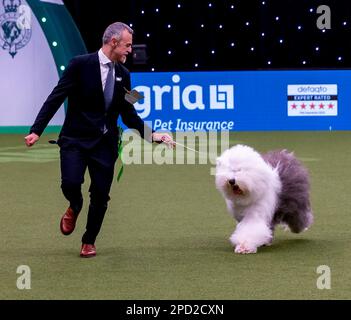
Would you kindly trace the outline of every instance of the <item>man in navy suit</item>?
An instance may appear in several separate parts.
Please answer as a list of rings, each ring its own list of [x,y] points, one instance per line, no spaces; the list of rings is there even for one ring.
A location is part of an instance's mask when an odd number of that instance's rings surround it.
[[[69,206],[60,221],[61,232],[65,235],[71,234],[75,227],[77,218],[82,208],[83,200],[81,188],[87,168],[91,177],[90,194],[90,202],[87,220],[86,230],[82,238],[82,243],[80,255],[84,257],[91,257],[96,255],[95,241],[101,227],[110,197],[109,194],[114,174],[114,165],[118,156],[119,131],[117,125],[117,120],[120,114],[124,123],[130,128],[138,130],[141,136],[148,141],[165,142],[173,147],[174,143],[169,135],[153,132],[142,120],[136,112],[134,107],[124,99],[125,89],[131,90],[131,83],[129,71],[122,65],[132,50],[133,30],[127,25],[121,22],[117,22],[110,25],[104,32],[102,48],[96,53],[78,56],[71,60],[58,83],[41,108],[31,129],[29,135],[25,137],[26,146],[31,147],[36,143],[47,125],[64,101],[68,96],[68,106],[65,120],[57,142],[60,147],[61,175],[61,186],[64,196],[69,202]]]

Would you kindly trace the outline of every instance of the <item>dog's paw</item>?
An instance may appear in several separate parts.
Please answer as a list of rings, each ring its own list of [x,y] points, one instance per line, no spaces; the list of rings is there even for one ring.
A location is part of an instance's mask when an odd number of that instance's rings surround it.
[[[244,254],[255,253],[257,252],[257,248],[255,247],[250,247],[243,243],[239,243],[241,244],[236,245],[235,249],[235,253]]]

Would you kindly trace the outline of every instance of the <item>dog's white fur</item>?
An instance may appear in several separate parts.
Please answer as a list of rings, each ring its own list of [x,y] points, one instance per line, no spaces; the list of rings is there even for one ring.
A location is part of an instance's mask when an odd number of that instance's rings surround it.
[[[227,150],[217,159],[216,174],[216,187],[222,194],[224,198],[229,212],[238,222],[237,227],[229,239],[235,248],[235,253],[255,253],[258,247],[271,244],[273,238],[274,222],[274,215],[278,206],[279,196],[282,189],[282,184],[279,174],[278,167],[273,167],[263,159],[261,155],[249,146],[241,145],[237,145]]]

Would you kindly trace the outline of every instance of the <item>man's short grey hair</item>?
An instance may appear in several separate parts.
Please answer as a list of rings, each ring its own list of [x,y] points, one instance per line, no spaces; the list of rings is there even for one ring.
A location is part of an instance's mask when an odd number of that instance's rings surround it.
[[[129,26],[124,23],[120,22],[115,22],[107,27],[103,35],[103,44],[106,44],[111,41],[112,38],[116,38],[117,41],[121,40],[122,34],[123,31],[126,30],[131,34],[135,33],[134,32]]]

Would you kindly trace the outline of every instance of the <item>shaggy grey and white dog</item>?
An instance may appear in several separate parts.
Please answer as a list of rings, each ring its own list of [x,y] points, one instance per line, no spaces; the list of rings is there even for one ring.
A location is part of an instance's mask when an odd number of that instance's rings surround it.
[[[298,233],[307,229],[314,222],[310,204],[309,193],[310,188],[308,171],[294,155],[286,150],[271,151],[262,155],[249,146],[237,145],[225,151],[217,160],[216,173],[216,186],[225,199],[228,210],[238,222],[236,229],[230,238],[236,253],[255,253],[259,246],[272,244],[274,229],[277,224],[282,224],[288,227],[293,233]]]

